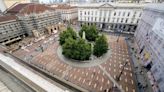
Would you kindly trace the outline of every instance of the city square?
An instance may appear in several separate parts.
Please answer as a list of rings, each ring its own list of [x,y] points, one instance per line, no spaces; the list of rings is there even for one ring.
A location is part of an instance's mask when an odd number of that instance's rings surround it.
[[[25,91],[34,92],[164,92],[164,24],[164,0],[0,0],[0,70],[2,70],[0,76],[0,92],[27,92]]]
[[[56,75],[62,79],[66,80],[87,90],[95,92],[96,91],[104,92],[104,90],[108,90],[107,91],[112,89],[112,87],[116,87],[114,83],[110,80],[104,72],[99,66],[103,67],[107,73],[111,75],[115,80],[117,75],[119,75],[122,69],[125,62],[128,62],[127,66],[125,66],[125,71],[124,69],[123,73],[120,78],[120,81],[117,82],[122,89],[126,92],[136,92],[135,78],[133,74],[132,68],[132,64],[128,50],[128,48],[126,42],[125,37],[120,37],[112,35],[105,35],[107,36],[109,45],[111,50],[111,54],[107,60],[101,64],[89,67],[90,66],[84,67],[76,67],[63,62],[57,54],[57,50],[59,45],[58,41],[56,39],[58,38],[54,38],[54,40],[49,40],[49,42],[47,42],[47,49],[46,49],[42,52],[36,51],[37,47],[38,49],[41,44],[43,44],[46,39],[40,41],[32,44],[32,45],[14,52],[12,53],[16,56],[18,56],[25,61],[53,74],[54,75]],[[29,57],[27,56],[31,56],[31,58]]]

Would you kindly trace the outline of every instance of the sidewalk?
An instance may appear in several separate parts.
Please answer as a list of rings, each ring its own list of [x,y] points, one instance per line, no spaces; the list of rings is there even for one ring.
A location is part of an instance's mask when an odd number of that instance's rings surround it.
[[[143,67],[142,66],[140,59],[138,59],[139,55],[139,54],[134,51],[137,51],[137,48],[134,42],[133,44],[130,39],[129,41],[128,38],[126,41],[129,48],[129,53],[131,54],[131,58],[134,65],[133,69],[134,67],[134,72],[136,79],[136,85],[138,89],[139,92],[153,92],[152,89],[152,88],[147,76],[147,70]],[[134,50],[131,49],[134,48]]]

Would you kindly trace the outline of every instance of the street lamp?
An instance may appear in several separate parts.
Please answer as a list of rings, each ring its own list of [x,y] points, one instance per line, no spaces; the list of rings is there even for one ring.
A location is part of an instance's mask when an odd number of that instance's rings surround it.
[[[119,40],[119,38],[122,32],[122,30],[120,28],[118,31],[119,35],[118,33],[117,43]]]
[[[120,81],[120,78],[123,72],[125,67],[128,63],[129,62],[125,62],[125,64],[124,64],[122,69],[119,75],[120,76],[116,76],[116,81]]]

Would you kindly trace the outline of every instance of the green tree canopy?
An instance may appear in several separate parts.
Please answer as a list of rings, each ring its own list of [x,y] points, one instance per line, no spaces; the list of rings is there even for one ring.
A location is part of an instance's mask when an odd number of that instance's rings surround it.
[[[85,23],[83,26],[82,24],[82,27],[80,31],[79,30],[79,34],[82,38],[83,31],[87,32],[89,28]]]
[[[70,38],[68,39],[67,39],[63,46],[63,52],[62,52],[64,56],[77,60],[88,60],[91,54],[91,45],[90,44],[85,42],[85,40],[80,38],[80,39],[75,40],[71,38]]]
[[[90,26],[84,25],[83,25],[79,33],[79,34],[82,38],[83,31],[85,31],[86,35],[86,39],[89,41],[95,41],[98,36],[98,30],[97,30],[95,25]]]
[[[66,42],[64,41],[70,37],[74,39],[78,38],[77,37],[77,35],[75,31],[72,31],[74,30],[70,27],[68,27],[66,31],[61,32],[59,36],[60,38],[59,37],[60,45],[62,45]]]
[[[94,49],[93,54],[98,57],[102,56],[103,54],[107,52],[108,48],[108,45],[106,37],[104,35],[100,35],[102,36],[99,36],[96,40],[94,47]]]

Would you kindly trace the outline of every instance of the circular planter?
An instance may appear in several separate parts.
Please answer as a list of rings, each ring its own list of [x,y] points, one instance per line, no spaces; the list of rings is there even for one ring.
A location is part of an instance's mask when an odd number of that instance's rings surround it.
[[[77,67],[89,67],[96,66],[102,63],[107,61],[110,57],[111,53],[111,52],[110,48],[107,52],[107,54],[106,52],[103,56],[96,58],[98,57],[96,57],[91,60],[83,60],[85,61],[76,60],[68,58],[65,57],[62,53],[62,48],[60,45],[57,50],[57,54],[61,61],[62,61],[72,66]]]

